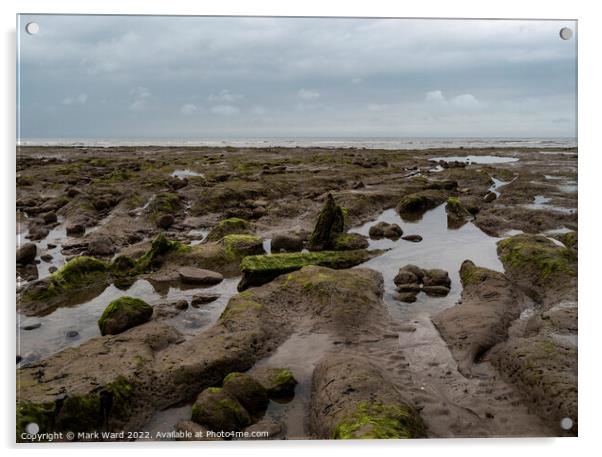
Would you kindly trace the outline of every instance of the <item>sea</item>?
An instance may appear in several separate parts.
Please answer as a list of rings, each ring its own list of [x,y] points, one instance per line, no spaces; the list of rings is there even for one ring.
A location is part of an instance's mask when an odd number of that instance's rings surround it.
[[[309,137],[269,138],[233,138],[229,139],[207,138],[181,139],[182,138],[154,139],[122,138],[117,139],[97,138],[64,138],[42,139],[21,139],[16,143],[21,146],[68,146],[77,147],[160,146],[169,147],[173,146],[188,147],[247,147],[254,148],[277,147],[301,147],[388,149],[392,150],[407,149],[458,148],[479,148],[498,147],[521,148],[571,148],[577,146],[577,138],[554,138],[468,137],[402,137],[398,138],[388,137],[363,137],[359,138],[347,137]]]

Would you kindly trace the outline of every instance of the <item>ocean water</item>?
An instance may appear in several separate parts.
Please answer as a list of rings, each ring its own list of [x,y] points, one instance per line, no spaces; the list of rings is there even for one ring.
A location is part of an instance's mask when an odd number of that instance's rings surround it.
[[[392,150],[405,149],[456,148],[477,148],[498,147],[521,148],[550,148],[555,147],[568,148],[577,146],[576,138],[467,138],[424,137],[386,138],[335,138],[302,137],[304,138],[244,138],[222,139],[208,138],[186,139],[143,139],[129,138],[113,139],[91,138],[26,139],[19,139],[17,144],[23,146],[65,146],[88,147],[142,146],[199,146],[218,147],[222,146],[243,147],[303,147],[388,149]]]

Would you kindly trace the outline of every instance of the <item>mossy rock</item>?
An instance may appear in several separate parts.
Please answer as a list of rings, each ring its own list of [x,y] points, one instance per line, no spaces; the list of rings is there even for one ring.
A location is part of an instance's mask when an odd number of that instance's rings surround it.
[[[558,237],[561,242],[568,248],[574,249],[577,250],[578,248],[578,235],[576,231],[572,231],[563,234]]]
[[[539,235],[519,234],[497,242],[497,252],[506,270],[525,279],[530,278],[538,285],[546,285],[551,284],[563,277],[576,277],[576,268],[577,256],[576,251],[570,248],[558,246],[546,237]]]
[[[417,220],[428,210],[436,207],[445,201],[445,194],[439,191],[433,190],[427,190],[406,195],[401,199],[396,208],[397,212],[401,215],[403,219],[412,221]]]
[[[156,195],[156,196],[150,203],[147,210],[152,220],[156,221],[166,214],[173,215],[179,212],[183,207],[181,198],[179,194],[171,192],[165,192]]]
[[[264,413],[269,402],[268,393],[266,389],[256,380],[247,374],[236,372],[232,372],[224,378],[222,390],[234,398],[249,412],[251,416],[258,417]]]
[[[221,241],[224,247],[227,256],[235,258],[240,258],[251,255],[260,255],[265,254],[263,246],[263,241],[261,237],[255,235],[241,234],[231,234],[223,237]]]
[[[382,253],[380,250],[354,250],[350,251],[327,251],[303,253],[286,253],[257,256],[248,256],[243,259],[240,266],[242,277],[238,287],[239,292],[249,287],[262,285],[269,282],[280,275],[298,270],[305,266],[312,265],[322,266],[335,269],[345,269],[358,265]]]
[[[146,322],[151,318],[153,311],[152,307],[142,300],[131,297],[121,297],[111,302],[104,311],[98,322],[99,327],[102,335],[112,334],[113,335],[121,333],[128,329]]]
[[[230,218],[221,221],[210,231],[206,238],[209,241],[217,241],[230,234],[251,234],[252,232],[251,224],[246,220],[239,218]]]
[[[229,395],[221,388],[209,388],[200,393],[192,407],[192,420],[197,423],[215,432],[224,431],[239,431],[251,424],[251,419],[249,414],[246,410],[236,399]]]
[[[368,248],[369,244],[368,240],[363,236],[359,234],[351,233],[344,233],[346,234],[341,234],[335,237],[333,244],[333,249],[337,251],[352,250],[364,249]]]
[[[485,268],[476,266],[471,260],[465,260],[462,264],[460,270],[460,276],[463,287],[466,288],[470,286],[477,286],[488,279],[495,278],[502,279],[504,274]]]
[[[100,430],[108,420],[113,419],[119,420],[125,417],[130,413],[131,407],[130,401],[134,392],[134,385],[119,375],[116,380],[100,390],[95,390],[87,394],[72,396],[41,404],[37,404],[29,401],[19,401],[16,406],[16,423],[17,441],[23,441],[21,434],[25,432],[28,424],[35,423],[39,426],[39,433],[63,432],[70,431],[75,433]]]
[[[465,206],[458,197],[449,197],[447,201],[446,207],[446,211],[461,217],[470,217],[471,213]]]
[[[334,429],[332,437],[336,439],[398,439],[421,438],[426,437],[425,427],[419,415],[408,405],[400,404],[386,404],[367,402],[361,402],[357,406],[355,411],[340,421]]]
[[[169,240],[162,232],[152,241],[150,249],[137,261],[135,270],[131,273],[142,273],[159,267],[160,266],[165,255],[172,252],[186,253],[191,250],[190,246],[187,246],[176,240]]]
[[[328,194],[323,207],[319,214],[317,222],[308,242],[308,249],[317,251],[322,250],[335,249],[335,239],[345,232],[347,215],[345,210],[340,206],[335,203],[332,194]]]
[[[275,398],[277,399],[293,397],[295,389],[298,383],[290,369],[284,368],[261,367],[253,370],[252,375],[267,391],[270,398]]]

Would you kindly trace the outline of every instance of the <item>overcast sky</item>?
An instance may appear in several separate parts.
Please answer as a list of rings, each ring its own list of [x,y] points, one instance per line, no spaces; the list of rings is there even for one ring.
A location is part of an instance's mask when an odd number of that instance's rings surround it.
[[[567,21],[504,21],[353,19],[72,16],[21,16],[21,28],[30,21],[38,22],[41,30],[35,36],[20,32],[20,125],[22,138],[209,138],[317,136],[323,137],[430,136],[575,136],[576,78],[576,40],[561,41],[558,30],[565,25],[575,29],[575,24]]]

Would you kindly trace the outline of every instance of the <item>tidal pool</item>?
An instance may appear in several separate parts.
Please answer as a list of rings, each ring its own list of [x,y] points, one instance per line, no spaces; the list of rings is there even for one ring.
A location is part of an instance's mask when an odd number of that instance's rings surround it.
[[[478,164],[497,164],[517,162],[520,159],[513,157],[508,157],[488,155],[479,156],[475,155],[469,155],[465,156],[454,156],[440,157],[430,158],[429,160],[438,162],[442,160],[448,162],[462,162]]]

